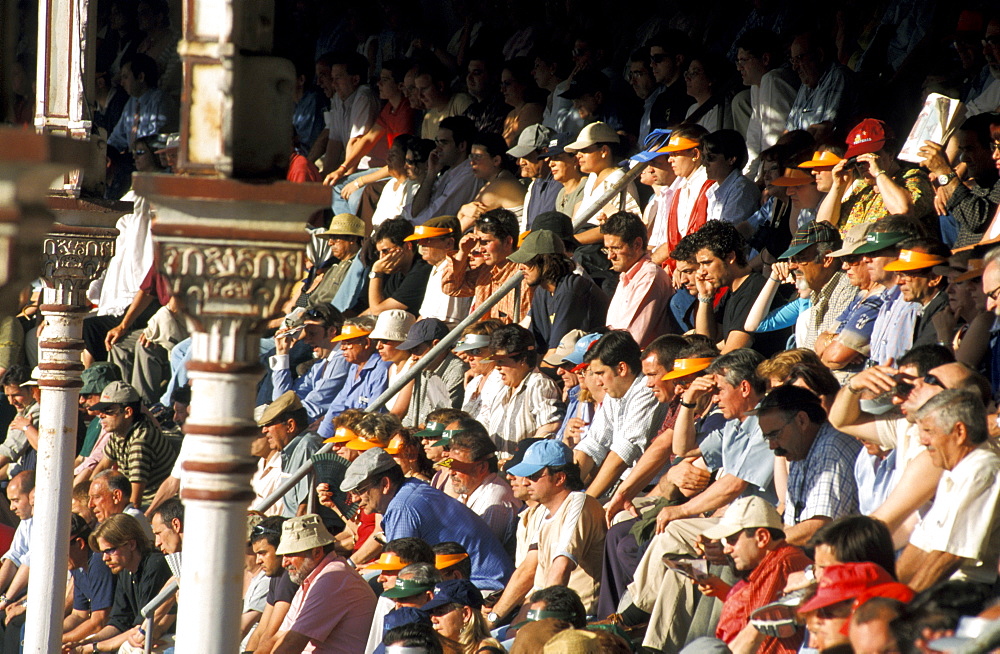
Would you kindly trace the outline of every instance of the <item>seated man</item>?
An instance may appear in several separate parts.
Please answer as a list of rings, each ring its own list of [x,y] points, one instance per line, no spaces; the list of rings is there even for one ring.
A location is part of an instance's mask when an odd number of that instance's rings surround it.
[[[309,514],[287,520],[282,526],[281,541],[276,553],[283,557],[283,565],[288,569],[290,579],[300,585],[272,643],[271,654],[293,654],[305,651],[363,651],[376,604],[375,594],[364,580],[347,562],[334,551],[334,540],[317,515]]]
[[[131,486],[129,480],[123,473],[113,470],[105,470],[94,477],[90,484],[88,495],[88,505],[98,523],[102,522],[112,515],[123,514],[131,515],[138,521],[146,537],[152,542],[153,534],[150,524],[143,512],[130,502]]]
[[[427,484],[414,479],[405,478],[398,464],[381,448],[373,448],[365,452],[352,462],[340,487],[341,491],[351,493],[359,498],[362,510],[381,514],[384,538],[388,540],[412,536],[419,537],[430,543],[453,541],[460,543],[466,548],[472,562],[472,580],[482,590],[500,590],[512,572],[511,561],[501,545],[480,517],[458,501]],[[356,562],[367,561],[381,552],[381,546],[377,538],[369,538],[351,557]]]
[[[103,428],[112,434],[105,450],[105,459],[94,469],[97,474],[113,465],[125,472],[131,484],[130,502],[136,507],[151,502],[155,496],[160,484],[170,475],[177,453],[175,447],[164,435],[156,422],[142,410],[142,404],[136,390],[123,382],[113,382],[105,388],[98,403],[92,408],[100,414]]]
[[[474,199],[482,185],[482,181],[475,177],[469,157],[475,130],[471,120],[462,116],[452,116],[442,120],[433,141],[438,145],[428,158],[427,165],[418,190],[408,208],[409,217],[415,225],[423,224],[431,218],[442,215],[456,215],[461,207]]]
[[[938,342],[937,330],[932,321],[937,313],[947,308],[948,299],[944,290],[947,285],[947,279],[933,270],[934,266],[946,264],[951,253],[948,247],[936,239],[928,238],[902,240],[900,247],[899,259],[886,265],[884,270],[896,272],[902,300],[920,305],[913,329],[912,343],[914,347]]]
[[[442,288],[447,258],[456,252],[462,235],[458,219],[453,216],[438,216],[415,228],[413,234],[405,238],[416,246],[420,257],[431,266],[422,301],[417,314],[419,318],[436,318],[452,328],[470,313],[471,298],[451,296],[445,293]]]
[[[72,609],[63,622],[63,645],[84,640],[101,630],[107,624],[116,590],[117,578],[109,569],[103,560],[103,554],[91,549],[88,544],[92,529],[80,515],[73,514],[71,521],[69,556],[69,567],[73,582],[73,598]]]
[[[602,556],[606,531],[602,507],[597,500],[583,492],[583,484],[571,450],[561,442],[553,440],[542,440],[531,445],[524,454],[523,460],[509,469],[508,474],[526,480],[528,497],[541,506],[544,517],[531,549],[536,563],[533,591],[553,586],[567,586],[579,595],[589,615],[595,610],[600,590]]]
[[[744,652],[795,651],[801,644],[803,632],[797,631],[792,637],[780,640],[773,636],[766,636],[749,624],[750,615],[757,609],[778,599],[782,594],[791,573],[804,570],[811,562],[800,548],[789,544],[784,537],[784,525],[774,506],[759,497],[744,497],[733,502],[719,523],[703,532],[704,539],[721,542],[723,553],[731,559],[736,570],[743,577],[734,585],[730,585],[714,575],[708,575],[696,580],[699,590],[708,597],[716,597],[723,601],[723,608],[715,634],[716,638],[727,644],[731,650]]]
[[[282,475],[291,475],[321,447],[323,439],[310,429],[306,411],[293,391],[288,391],[268,406],[256,422],[267,437],[271,448],[280,452]],[[311,491],[308,474],[283,497],[283,516],[289,517],[295,516]]]
[[[415,426],[424,424],[428,412],[442,408],[458,409],[462,406],[464,398],[464,376],[467,366],[451,352],[446,350],[425,368],[420,373],[414,380],[408,408],[403,420],[404,425]],[[448,332],[448,328],[440,320],[433,318],[426,318],[416,322],[407,333],[407,339],[396,346],[397,349],[409,352],[414,359],[420,359],[428,355],[431,350]],[[447,406],[440,405],[447,396]]]
[[[372,263],[368,289],[368,308],[364,313],[376,315],[388,309],[402,309],[414,315],[418,313],[424,297],[424,290],[431,272],[431,266],[421,258],[408,238],[414,233],[414,226],[405,218],[391,218],[376,226],[372,239],[379,257]]]
[[[31,379],[29,371],[25,366],[13,365],[4,372],[0,380],[7,401],[17,412],[8,428],[5,440],[0,445],[0,468],[5,468],[5,478],[10,479],[23,470],[34,470],[37,458],[38,427],[40,408],[37,381]]]
[[[299,585],[289,580],[288,571],[282,566],[282,557],[276,554],[276,550],[279,545],[282,526],[286,519],[279,516],[271,516],[264,519],[250,531],[249,542],[257,562],[269,580],[265,606],[255,629],[246,644],[246,650],[261,654],[270,654],[271,649],[267,646],[283,621],[296,591]]]
[[[585,437],[575,449],[574,460],[580,467],[583,479],[590,479],[587,494],[596,498],[603,496],[640,457],[651,439],[657,434],[666,413],[666,405],[658,402],[655,395],[646,385],[642,370],[642,351],[627,331],[614,330],[601,337],[587,352],[584,360],[588,365],[592,380],[606,391],[607,395],[601,409],[606,416],[600,423],[595,419]]]
[[[89,539],[91,549],[102,554],[107,567],[118,578],[110,618],[107,625],[85,641],[73,643],[75,654],[88,654],[94,651],[116,651],[127,642],[134,647],[142,647],[146,636],[142,630],[143,619],[139,611],[156,596],[172,576],[163,554],[152,549],[136,520],[130,516],[120,514],[111,517],[96,528]],[[173,624],[175,616],[170,613],[171,607],[169,603],[159,609],[154,617],[154,640],[159,639]]]
[[[487,523],[494,534],[507,550],[512,552],[515,544],[515,519],[523,504],[515,498],[509,484],[499,474],[496,445],[482,427],[460,430],[452,437],[449,447],[448,457],[436,465],[449,469],[452,489],[458,493],[458,499],[469,507]]]
[[[324,414],[329,404],[344,386],[349,365],[340,347],[333,341],[343,325],[343,315],[329,304],[321,304],[306,312],[297,338],[293,330],[275,335],[275,354],[269,360],[273,390],[271,399],[274,400],[290,390],[294,391],[306,409],[310,420],[316,420]],[[327,353],[325,357],[315,362],[306,373],[293,380],[289,352],[297,339],[310,346],[315,354]]]
[[[507,258],[515,250],[519,235],[517,220],[513,213],[505,209],[495,209],[486,212],[477,218],[473,231],[461,238],[458,251],[447,259],[442,277],[443,289],[446,294],[459,297],[473,297],[473,310],[493,293],[518,271],[516,264]],[[523,280],[520,288],[508,294],[494,306],[484,318],[497,318],[506,323],[521,322],[530,312],[532,290]],[[476,268],[471,267],[473,257],[482,257],[482,263]]]
[[[787,116],[785,130],[809,130],[816,136],[830,133],[836,128],[846,128],[845,121],[853,117],[856,103],[852,72],[836,61],[836,52],[833,43],[829,43],[816,32],[804,32],[797,34],[791,45],[790,54],[793,70],[798,74],[801,84]]]
[[[317,432],[322,439],[331,438],[334,433],[333,419],[347,409],[364,409],[380,395],[388,387],[388,372],[389,362],[382,360],[374,344],[369,337],[377,320],[375,316],[368,315],[346,319],[340,335],[331,340],[339,345],[349,366],[344,385],[329,404],[324,415],[317,428]]]
[[[365,222],[355,215],[344,213],[333,217],[328,228],[315,236],[328,242],[330,253],[337,260],[323,273],[319,282],[308,291],[307,307],[314,308],[328,304],[342,312],[352,309],[362,298],[364,275],[364,267],[358,257],[366,232]]]
[[[30,544],[33,521],[34,489],[35,485],[35,471],[23,471],[13,478],[7,486],[6,493],[10,503],[10,509],[20,521],[9,549],[2,557],[2,565],[0,565],[0,591],[5,597],[0,604],[0,610],[5,610],[7,606],[26,592],[30,559]]]
[[[160,550],[163,554],[168,555],[181,552],[182,548],[184,525],[184,506],[179,498],[170,498],[164,502],[152,513],[151,526],[154,536],[154,546]]]
[[[989,441],[987,415],[981,399],[976,394],[955,390],[944,390],[926,402],[916,414],[921,433],[921,442],[925,444],[935,466],[944,470],[930,511],[920,520],[898,561],[899,579],[919,592],[947,579],[959,579],[992,586],[997,580],[997,560],[1000,555],[1000,524],[997,519],[997,503],[1000,496],[1000,457]]]

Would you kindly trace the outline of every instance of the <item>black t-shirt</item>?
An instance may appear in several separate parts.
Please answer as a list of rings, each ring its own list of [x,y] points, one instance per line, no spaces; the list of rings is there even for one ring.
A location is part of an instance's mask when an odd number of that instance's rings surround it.
[[[142,558],[136,572],[132,573],[126,569],[119,573],[110,617],[108,624],[123,632],[141,623],[142,619],[140,610],[163,589],[167,582],[173,575],[162,553],[152,550]]]
[[[417,315],[422,303],[425,290],[431,270],[431,266],[416,254],[410,269],[406,272],[396,272],[388,275],[383,284],[383,294],[387,299],[391,298],[405,305],[405,310],[412,314]]]
[[[715,312],[717,322],[720,326],[721,339],[725,339],[733,331],[745,332],[744,328],[748,314],[760,294],[766,282],[766,278],[755,272],[751,272],[737,290],[727,292],[717,306]],[[767,357],[786,349],[786,344],[792,328],[787,328],[771,332],[753,333],[750,347]],[[768,311],[787,303],[787,299],[780,292],[772,302]]]
[[[272,606],[279,602],[284,602],[291,603],[293,596],[300,586],[292,581],[289,576],[287,570],[282,570],[281,574],[275,577],[271,577],[269,581],[269,589],[266,598],[266,603]]]

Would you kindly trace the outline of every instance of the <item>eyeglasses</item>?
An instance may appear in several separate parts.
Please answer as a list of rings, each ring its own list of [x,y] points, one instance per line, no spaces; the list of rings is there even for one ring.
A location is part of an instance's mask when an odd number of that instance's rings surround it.
[[[100,550],[100,554],[104,556],[115,554],[123,545],[118,545],[116,546],[110,547],[103,550]]]
[[[987,293],[986,292],[986,296],[991,300],[998,303],[998,297],[1000,297],[1000,285],[998,287]]]
[[[119,406],[111,406],[97,411],[99,414],[111,417],[117,415],[123,411],[123,407]]]
[[[847,264],[849,266],[854,266],[859,264],[862,260],[862,255],[846,255],[841,258],[842,262]]]
[[[658,53],[656,54],[651,54],[650,59],[652,63],[657,64],[661,63],[667,59],[668,55],[664,53]]]
[[[623,245],[619,246],[610,246],[601,248],[601,252],[607,256],[612,254],[616,254],[616,255],[626,249],[629,246]]]
[[[787,419],[778,429],[763,433],[763,437],[765,441],[770,441],[776,439],[781,433],[792,421],[792,419]]]
[[[642,70],[632,71],[628,71],[625,75],[626,79],[630,79],[628,80],[649,76],[650,72],[644,69]]]
[[[725,547],[735,547],[739,539],[743,532],[741,531],[733,535],[728,536],[720,538],[720,543]]]
[[[800,264],[818,263],[822,261],[816,254],[808,255],[804,253],[800,253],[789,257],[789,263]]]
[[[683,75],[685,79],[691,79],[695,77],[700,76],[704,74],[704,69],[690,69],[685,71]]]
[[[463,351],[464,354],[471,356],[479,356],[487,353],[488,348],[474,348],[467,350]]]
[[[1000,34],[996,34],[985,37],[981,42],[983,47],[1000,45]]]
[[[254,540],[267,535],[274,535],[281,536],[281,531],[258,524],[251,531],[250,540]]]

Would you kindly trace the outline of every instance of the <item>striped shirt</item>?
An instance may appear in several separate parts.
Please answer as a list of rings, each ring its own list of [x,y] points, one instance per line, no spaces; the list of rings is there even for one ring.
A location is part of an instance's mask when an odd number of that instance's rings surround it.
[[[552,380],[537,370],[531,370],[516,388],[506,388],[490,408],[484,407],[484,411],[488,411],[487,427],[501,453],[513,454],[519,441],[530,437],[543,425],[561,421],[564,411],[560,391]]]
[[[143,505],[151,502],[163,480],[169,476],[178,452],[153,420],[141,412],[136,418],[128,432],[123,435],[113,433],[105,449],[105,454],[112,463],[127,476],[131,483],[144,484]]]

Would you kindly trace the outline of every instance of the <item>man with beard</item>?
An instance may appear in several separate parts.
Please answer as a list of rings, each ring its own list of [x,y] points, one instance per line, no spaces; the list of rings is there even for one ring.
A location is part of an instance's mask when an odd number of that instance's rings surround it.
[[[531,319],[531,330],[537,342],[539,350],[547,352],[546,356],[554,355],[554,350],[566,333],[572,329],[581,329],[588,333],[598,331],[604,324],[608,308],[608,297],[589,277],[574,274],[575,264],[566,254],[564,241],[552,231],[541,229],[530,232],[519,249],[508,256],[508,260],[515,263],[524,274],[526,283],[533,289],[532,305],[529,315]]]
[[[377,599],[371,589],[361,576],[341,557],[334,552],[334,539],[315,513],[288,519],[282,526],[281,541],[275,553],[282,556],[282,564],[289,574],[289,578],[300,586],[276,635],[270,654],[298,654],[308,647],[310,651],[348,654],[364,650]]]

